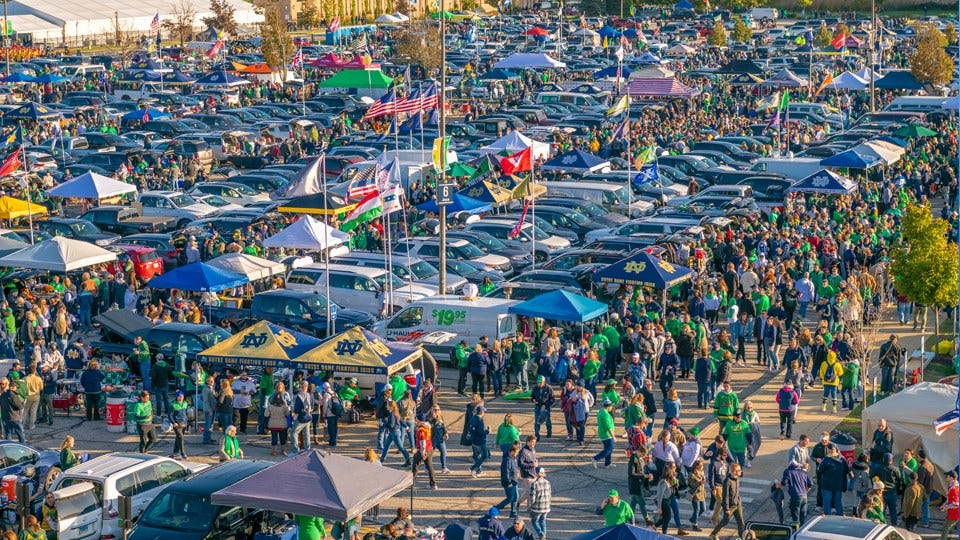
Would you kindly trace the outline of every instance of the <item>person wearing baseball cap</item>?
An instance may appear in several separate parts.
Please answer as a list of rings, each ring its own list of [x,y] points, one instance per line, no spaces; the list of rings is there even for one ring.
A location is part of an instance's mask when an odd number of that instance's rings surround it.
[[[534,405],[534,434],[539,440],[541,432],[541,425],[546,425],[547,437],[552,437],[552,431],[551,408],[555,401],[554,390],[546,381],[545,377],[541,375],[537,377],[535,386],[531,389],[531,399]]]
[[[478,540],[499,540],[506,532],[503,525],[498,518],[501,511],[495,506],[489,508],[485,516],[481,517],[478,521],[478,527],[479,531]]]
[[[525,527],[523,518],[518,516],[513,520],[513,526],[506,530],[505,537],[508,540],[537,540],[533,532]]]
[[[634,519],[634,514],[633,510],[627,502],[620,498],[620,493],[615,489],[608,491],[608,496],[601,504],[597,511],[597,515],[603,515],[606,527],[632,523]]]
[[[605,468],[610,468],[615,466],[612,461],[615,439],[615,432],[614,421],[611,413],[614,403],[608,398],[603,398],[602,407],[597,413],[597,435],[603,446],[602,450],[592,458],[593,468],[597,468],[601,458],[604,462]]]

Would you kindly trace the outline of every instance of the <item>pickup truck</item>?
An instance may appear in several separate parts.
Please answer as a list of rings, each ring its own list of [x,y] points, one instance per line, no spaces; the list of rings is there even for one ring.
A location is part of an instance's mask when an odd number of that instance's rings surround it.
[[[262,320],[268,321],[316,337],[326,337],[326,299],[323,295],[311,292],[290,290],[275,290],[255,294],[251,300],[245,300],[238,306],[223,306],[205,309],[212,322],[228,327],[235,332]],[[333,303],[330,310],[334,317],[334,327],[336,334],[354,326],[369,327],[376,321],[369,313],[356,310],[342,308]]]
[[[176,223],[174,218],[158,216],[143,216],[138,208],[128,206],[110,205],[95,208],[81,215],[80,218],[89,221],[97,226],[102,230],[116,233],[124,236],[132,234],[166,232],[174,230]]]
[[[178,349],[185,354],[188,360],[194,359],[196,354],[231,336],[224,328],[207,324],[173,323],[152,324],[150,320],[131,311],[125,310],[115,310],[102,313],[93,319],[102,326],[102,336],[100,340],[91,342],[91,349],[98,355],[118,355],[125,358],[131,356],[135,348],[133,342],[137,336],[141,336],[149,345],[152,354],[163,353],[166,358],[173,358],[174,349]]]

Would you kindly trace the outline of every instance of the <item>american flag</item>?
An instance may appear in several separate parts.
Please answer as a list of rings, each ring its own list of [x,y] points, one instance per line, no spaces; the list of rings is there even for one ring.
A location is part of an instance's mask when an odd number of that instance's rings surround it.
[[[302,48],[300,48],[295,54],[291,62],[291,67],[295,70],[299,69],[303,67],[304,59]]]
[[[328,26],[328,31],[333,32],[337,31],[340,28],[341,22],[339,15],[332,20]]]
[[[395,113],[397,104],[395,90],[391,88],[387,93],[382,96],[371,105],[364,116],[365,119],[374,118],[385,115]]]
[[[368,42],[366,34],[362,34],[352,41],[348,47],[351,51],[358,52],[365,50],[368,46]]]
[[[157,13],[150,23],[150,29],[152,33],[156,33],[160,31],[161,27],[159,16],[159,13]]]
[[[439,97],[436,85],[432,84],[425,89],[419,86],[411,91],[408,96],[397,101],[396,108],[396,113],[410,113],[429,110],[439,107]]]
[[[357,173],[351,181],[347,191],[348,199],[354,200],[357,199],[362,199],[370,195],[378,192],[377,181],[377,171],[379,167],[374,165]]]

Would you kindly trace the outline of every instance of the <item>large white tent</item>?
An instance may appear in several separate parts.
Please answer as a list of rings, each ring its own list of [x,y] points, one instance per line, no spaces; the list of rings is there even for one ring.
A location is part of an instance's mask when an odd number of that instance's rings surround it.
[[[332,227],[306,214],[296,222],[288,226],[276,234],[263,241],[262,246],[269,247],[318,251],[341,245],[349,238],[347,234]]]
[[[825,88],[839,90],[864,90],[869,84],[869,82],[862,79],[852,72],[845,72],[836,78]]]
[[[118,180],[91,172],[87,172],[48,190],[46,195],[57,197],[94,199],[98,200],[128,194],[137,195],[137,190],[135,186]]]
[[[517,131],[512,131],[490,145],[480,148],[479,152],[486,154],[497,154],[504,151],[515,153],[527,148],[531,148],[532,159],[544,158],[548,158],[550,154],[550,145],[529,138]]]
[[[945,471],[954,469],[958,463],[958,436],[956,423],[940,435],[936,435],[933,420],[956,408],[957,386],[936,383],[922,382],[894,394],[866,408],[862,414],[862,432],[864,441],[870,441],[880,419],[885,419],[889,427],[894,433],[893,449],[896,456],[901,455],[906,448],[917,449],[922,445],[935,467],[934,486],[939,493],[946,493]]]
[[[233,252],[224,254],[208,261],[207,264],[216,268],[230,272],[244,275],[251,281],[267,278],[276,275],[283,274],[286,270],[285,264],[242,253]]]
[[[0,258],[0,266],[5,267],[23,268],[61,272],[68,272],[94,265],[110,262],[117,259],[116,253],[87,242],[58,236],[20,250],[4,257]]]

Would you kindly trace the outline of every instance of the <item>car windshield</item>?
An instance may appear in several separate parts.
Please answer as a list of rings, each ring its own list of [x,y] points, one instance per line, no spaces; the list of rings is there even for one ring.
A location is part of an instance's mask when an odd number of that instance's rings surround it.
[[[147,508],[139,519],[139,523],[145,526],[171,530],[182,530],[194,532],[204,532],[210,529],[214,514],[214,509],[211,503],[209,495],[199,497],[195,494],[186,494],[173,491],[166,491],[158,495]]]
[[[707,162],[706,158],[701,159],[693,159],[688,162],[694,169],[699,170],[703,170],[708,168],[711,166]]]
[[[427,279],[437,275],[439,271],[427,262],[423,261],[418,261],[410,265],[410,269],[414,276],[419,279]]]
[[[476,273],[476,269],[469,264],[455,259],[447,259],[447,270],[461,276],[467,276]]]
[[[588,216],[595,217],[600,217],[606,215],[608,212],[598,205],[594,203],[586,203],[581,205],[581,209],[586,212]]]
[[[533,226],[529,226],[524,228],[524,232],[528,237],[531,233],[532,229],[534,237],[537,240],[545,240],[551,236],[545,232],[538,227]]]
[[[466,243],[463,245],[452,249],[458,253],[460,258],[467,259],[474,259],[482,257],[485,255],[480,249],[470,243]]]
[[[70,227],[73,232],[78,235],[83,235],[96,234],[100,232],[97,227],[90,223],[85,221],[78,221],[80,222],[71,223]]]
[[[198,336],[205,346],[209,347],[231,337],[231,334],[224,329],[219,327],[217,327],[212,330]]]
[[[170,196],[170,200],[173,204],[179,208],[185,207],[197,203],[193,198],[186,194],[181,193]]]
[[[258,195],[257,191],[246,185],[242,184],[236,184],[231,186],[241,193],[245,195]]]
[[[581,213],[574,210],[564,213],[565,218],[566,217],[576,224],[584,226],[590,224],[591,220]]]
[[[218,207],[222,207],[233,204],[217,195],[207,195],[202,198],[202,202],[211,206]]]
[[[325,296],[319,294],[315,294],[308,297],[303,297],[303,302],[312,312],[322,314],[326,312],[327,306],[327,300]]]
[[[395,290],[398,290],[405,286],[404,282],[394,275],[385,273],[374,278],[374,280],[379,286],[383,287],[388,282],[385,280],[389,279],[390,287]]]

